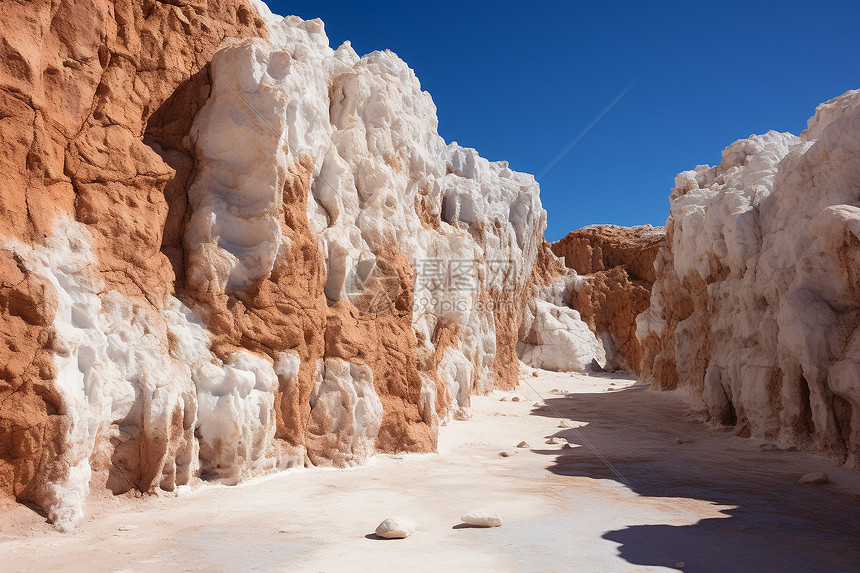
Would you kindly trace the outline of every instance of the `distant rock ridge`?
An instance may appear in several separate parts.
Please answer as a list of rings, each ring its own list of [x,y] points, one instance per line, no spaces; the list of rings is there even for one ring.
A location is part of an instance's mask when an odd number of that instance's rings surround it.
[[[572,232],[550,246],[554,254],[563,258],[566,266],[578,273],[580,279],[570,283],[570,306],[576,310],[603,344],[610,367],[623,369],[635,374],[639,374],[642,352],[636,333],[636,317],[648,308],[652,284],[655,280],[654,261],[660,246],[665,243],[665,228],[647,225],[624,227],[613,225],[592,225]]]

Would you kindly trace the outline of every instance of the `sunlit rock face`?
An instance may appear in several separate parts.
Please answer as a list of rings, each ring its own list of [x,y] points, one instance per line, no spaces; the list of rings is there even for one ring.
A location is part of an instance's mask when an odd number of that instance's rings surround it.
[[[577,311],[602,343],[605,351],[607,364],[611,369],[619,368],[638,375],[643,352],[636,336],[636,317],[649,307],[651,288],[655,279],[654,263],[659,247],[665,243],[665,228],[648,225],[625,227],[613,225],[592,225],[571,232],[551,246],[553,253],[563,258],[565,265],[579,274],[579,280],[572,281],[569,288],[570,306]]]
[[[0,486],[3,495],[40,504],[59,528],[70,529],[80,520],[89,491],[173,490],[203,479],[232,485],[250,476],[296,466],[362,464],[377,451],[434,451],[439,425],[452,417],[468,418],[471,394],[517,385],[518,350],[547,368],[582,369],[604,352],[599,342],[562,299],[571,279],[543,241],[546,219],[534,178],[439,137],[434,103],[407,65],[389,51],[359,57],[348,44],[332,50],[320,22],[273,16],[263,4],[239,2],[182,6],[159,3],[36,3],[3,11],[5,57],[0,59],[0,130],[9,148],[1,159],[6,177],[0,184],[0,315],[3,343],[0,347]]]
[[[638,335],[644,350],[642,379],[661,389],[684,389],[712,421],[736,426],[738,435],[762,437],[784,444],[809,444],[833,453],[854,467],[860,460],[860,284],[860,92],[852,91],[819,106],[801,135],[771,132],[737,141],[723,151],[723,161],[716,167],[701,166],[677,175],[670,199],[671,213],[666,225],[668,245],[658,253],[650,308],[638,318]]]
[[[210,361],[206,338],[188,326],[180,302],[174,298],[174,270],[161,249],[170,245],[174,231],[167,224],[171,195],[194,165],[179,143],[199,106],[202,86],[208,82],[208,63],[223,37],[265,35],[265,24],[248,3],[237,0],[177,6],[161,2],[79,1],[4,3],[0,15],[4,38],[0,46],[0,174],[0,413],[0,495],[38,503],[60,528],[69,528],[81,518],[83,502],[91,485],[118,493],[130,490],[175,489],[198,473],[197,390],[193,381],[193,363],[182,359],[172,328],[191,337],[182,344],[201,349],[195,356]],[[173,156],[169,165],[160,154]]]

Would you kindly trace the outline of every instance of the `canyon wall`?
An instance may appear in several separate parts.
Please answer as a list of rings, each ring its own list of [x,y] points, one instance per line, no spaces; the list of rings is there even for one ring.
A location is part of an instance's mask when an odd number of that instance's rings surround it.
[[[102,481],[117,489],[171,487],[188,479],[190,459],[195,458],[193,388],[186,368],[169,351],[166,306],[173,290],[173,271],[167,257],[161,254],[165,219],[170,209],[163,190],[191,171],[192,160],[175,172],[144,139],[153,116],[181,131],[190,122],[201,99],[199,90],[173,111],[160,109],[178,90],[193,91],[206,83],[209,60],[224,37],[263,35],[265,24],[245,2],[196,3],[181,7],[157,2],[84,1],[4,3],[0,19],[3,35],[0,51],[0,135],[5,147],[0,159],[0,233],[0,337],[0,487],[3,495],[39,503],[56,523],[66,527],[78,519],[92,469],[102,470]]]
[[[642,351],[636,335],[636,317],[648,308],[652,285],[656,278],[654,263],[658,250],[665,242],[665,228],[647,225],[624,227],[613,225],[592,225],[572,232],[550,246],[555,255],[563,258],[566,266],[578,274],[579,278],[570,282],[569,305],[580,313],[582,319],[603,343],[609,368],[619,368],[635,374],[639,373]]]
[[[638,335],[644,354],[640,379],[659,389],[681,389],[689,394],[693,403],[711,421],[735,426],[737,435],[761,437],[781,444],[815,447],[831,452],[851,467],[860,464],[860,220],[860,92],[854,90],[819,106],[801,135],[771,132],[735,142],[723,151],[721,163],[715,167],[701,166],[677,175],[670,199],[670,215],[666,227],[667,245],[659,250],[649,310],[638,317]]]
[[[0,159],[0,322],[0,496],[38,504],[61,530],[81,520],[89,492],[170,491],[205,479],[233,485],[246,477],[295,466],[361,464],[377,451],[434,451],[440,423],[469,417],[469,395],[517,385],[519,359],[567,371],[605,360],[603,346],[566,302],[573,273],[567,272],[543,239],[546,220],[535,179],[439,137],[434,103],[405,63],[388,50],[359,57],[347,43],[332,50],[320,22],[273,16],[261,2],[114,2],[100,1],[4,4],[0,72],[0,131],[8,150]]]

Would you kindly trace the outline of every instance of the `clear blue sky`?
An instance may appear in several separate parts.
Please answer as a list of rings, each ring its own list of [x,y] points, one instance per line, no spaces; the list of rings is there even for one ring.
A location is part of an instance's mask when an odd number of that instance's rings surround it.
[[[542,201],[550,216],[546,239],[553,240],[589,223],[664,224],[668,209],[667,197],[675,175],[698,164],[719,162],[721,149],[737,139],[772,129],[799,133],[818,103],[860,86],[860,1],[825,1],[610,2],[404,1],[273,1],[268,2],[274,13],[323,19],[333,48],[348,39],[360,55],[389,47],[408,63],[437,104],[441,136],[477,150],[489,160],[508,160],[513,169],[537,174],[633,80],[636,85],[540,180]]]

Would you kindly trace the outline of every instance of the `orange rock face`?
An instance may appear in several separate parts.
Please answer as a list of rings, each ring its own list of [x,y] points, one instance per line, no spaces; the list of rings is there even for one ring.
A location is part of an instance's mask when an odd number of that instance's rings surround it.
[[[593,225],[572,232],[552,245],[552,252],[564,259],[565,265],[578,273],[583,279],[570,284],[570,306],[580,312],[582,319],[602,341],[606,350],[608,365],[639,374],[642,350],[636,336],[636,317],[648,308],[651,288],[655,280],[654,261],[660,247],[665,241],[665,233],[662,227],[640,226],[628,228],[611,225]]]
[[[359,58],[348,46],[331,50],[321,22],[275,17],[250,2],[119,2],[113,1],[4,3],[0,20],[5,33],[0,48],[0,170],[0,499],[36,502],[62,530],[79,522],[88,491],[169,491],[198,479],[235,483],[248,476],[296,465],[354,465],[377,451],[433,451],[439,425],[450,417],[468,417],[469,394],[517,384],[517,335],[532,285],[545,284],[561,271],[542,238],[546,220],[533,178],[442,140],[436,132],[435,107],[407,66],[388,51]],[[437,284],[417,297],[429,260],[454,268],[471,265],[475,287],[458,290]],[[362,293],[347,295],[347,284],[366,261],[386,271],[380,292],[361,276]],[[506,272],[494,277],[486,261],[500,264]]]
[[[224,37],[264,34],[263,24],[247,1],[195,2],[181,6],[157,2],[83,1],[4,3],[0,19],[4,37],[0,47],[0,138],[5,146],[0,162],[0,225],[4,240],[37,246],[53,233],[55,221],[64,216],[84,223],[93,237],[99,261],[97,272],[106,287],[122,293],[155,310],[173,289],[174,273],[167,255],[162,254],[163,238],[169,245],[171,229],[165,227],[176,179],[188,175],[190,160],[174,169],[146,137],[154,117],[165,143],[176,142],[191,123],[196,97],[185,107],[162,108],[177,88],[190,82],[205,83],[207,63]],[[54,462],[62,457],[63,441],[69,422],[52,382],[56,375],[53,320],[56,309],[56,288],[32,272],[9,250],[0,255],[0,319],[4,341],[0,357],[0,494],[38,502],[46,500],[45,484],[69,468]],[[133,486],[145,490],[159,478],[138,479],[153,468],[140,468],[127,478]]]

